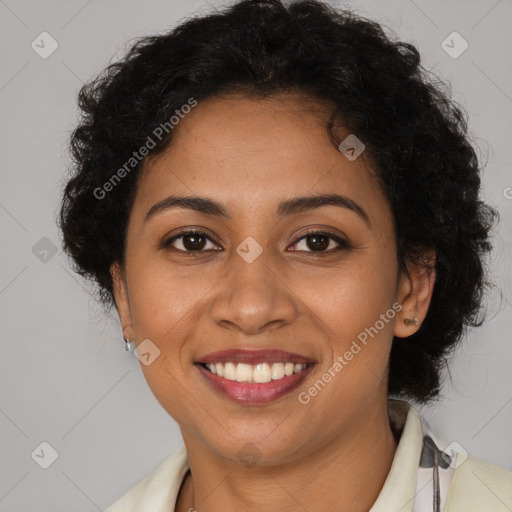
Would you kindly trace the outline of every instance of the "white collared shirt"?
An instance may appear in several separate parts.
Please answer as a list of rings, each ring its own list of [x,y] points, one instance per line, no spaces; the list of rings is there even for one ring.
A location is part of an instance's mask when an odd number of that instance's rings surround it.
[[[388,475],[377,499],[369,512],[437,512],[434,506],[434,468],[432,464],[438,445],[433,434],[411,405],[405,401],[389,398],[388,405],[390,424],[399,437],[399,443]],[[439,458],[438,475],[440,512],[512,512],[512,474],[504,469],[468,456],[455,442],[448,447],[440,446],[446,452]],[[183,479],[190,468],[185,445],[169,457],[147,477],[130,490],[104,512],[173,512]],[[425,438],[431,442],[425,444]]]

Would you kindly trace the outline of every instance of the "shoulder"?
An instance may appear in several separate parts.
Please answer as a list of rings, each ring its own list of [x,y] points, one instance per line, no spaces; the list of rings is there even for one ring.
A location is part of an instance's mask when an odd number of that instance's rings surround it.
[[[167,512],[170,506],[174,505],[182,480],[189,467],[187,455],[184,445],[166,459],[150,474],[127,492],[113,504],[104,512],[137,512],[145,508],[154,512]]]
[[[470,456],[464,460],[458,458],[455,464],[455,469],[448,493],[445,512],[469,512],[487,510],[495,512],[503,512],[512,510],[512,473],[500,467]]]

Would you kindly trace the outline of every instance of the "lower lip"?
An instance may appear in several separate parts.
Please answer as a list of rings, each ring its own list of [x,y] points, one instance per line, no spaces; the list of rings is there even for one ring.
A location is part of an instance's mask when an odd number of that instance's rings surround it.
[[[199,364],[195,364],[202,374],[215,389],[234,402],[254,405],[268,403],[273,401],[287,394],[296,389],[313,368],[314,364],[308,367],[299,373],[290,375],[277,380],[272,380],[267,383],[241,382],[229,380],[212,373]]]

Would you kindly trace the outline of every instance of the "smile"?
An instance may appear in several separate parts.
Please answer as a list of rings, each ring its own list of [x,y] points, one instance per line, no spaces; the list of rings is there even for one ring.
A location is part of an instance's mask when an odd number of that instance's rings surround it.
[[[218,392],[232,401],[239,403],[255,405],[271,402],[289,393],[300,385],[316,364],[312,360],[303,356],[279,350],[270,349],[266,350],[250,350],[234,349],[212,353],[200,358],[195,365],[214,391]]]

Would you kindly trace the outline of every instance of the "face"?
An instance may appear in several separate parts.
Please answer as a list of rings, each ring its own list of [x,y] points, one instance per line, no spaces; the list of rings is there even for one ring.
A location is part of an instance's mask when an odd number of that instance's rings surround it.
[[[193,440],[224,458],[235,460],[250,442],[266,461],[290,460],[336,440],[340,436],[370,421],[373,407],[386,402],[388,361],[393,335],[408,336],[419,327],[404,325],[404,318],[424,319],[434,283],[421,272],[398,273],[392,215],[387,200],[376,185],[362,156],[351,161],[329,142],[325,127],[329,113],[297,96],[283,93],[260,101],[241,96],[218,97],[202,102],[178,123],[172,144],[158,158],[146,162],[129,220],[124,267],[112,266],[116,303],[125,334],[139,346],[145,339],[148,365],[140,363],[149,387],[166,411],[179,423],[185,439]],[[171,205],[168,197],[200,197],[216,204],[197,201]],[[343,199],[312,203],[307,198],[336,195]],[[199,363],[218,363],[212,370]],[[220,377],[219,372],[229,373],[231,378]],[[242,381],[251,377],[261,383]],[[290,366],[301,361],[308,366]]]

